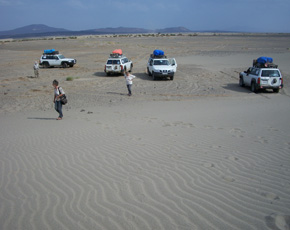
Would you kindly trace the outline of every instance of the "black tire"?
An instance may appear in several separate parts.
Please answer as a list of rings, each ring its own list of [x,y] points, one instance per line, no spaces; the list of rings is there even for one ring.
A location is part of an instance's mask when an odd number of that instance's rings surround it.
[[[72,67],[75,65],[72,64],[68,66]]]
[[[48,62],[43,62],[43,68],[49,68],[50,66]]]
[[[130,72],[132,72],[133,66],[133,65],[132,63],[129,71]]]
[[[148,66],[147,69],[148,76],[152,76],[152,74],[150,72]]]
[[[173,80],[174,79],[174,75],[170,77],[170,80]]]
[[[239,85],[240,87],[244,87],[245,86],[244,82],[243,77],[240,77],[239,81]]]
[[[109,76],[111,75],[110,72],[106,72],[106,75]]]
[[[63,62],[62,65],[63,68],[67,68],[68,66],[69,65],[65,62]]]
[[[275,93],[279,93],[280,89],[278,88],[274,88],[276,89],[273,89],[274,94]]]
[[[254,82],[252,82],[251,85],[251,91],[255,93],[257,93],[256,83]]]

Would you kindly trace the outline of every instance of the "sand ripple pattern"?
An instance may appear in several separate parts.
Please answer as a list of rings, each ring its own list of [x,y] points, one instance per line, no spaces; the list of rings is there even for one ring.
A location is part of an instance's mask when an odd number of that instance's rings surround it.
[[[131,117],[130,113],[120,114],[116,113],[112,117],[120,122],[112,123],[102,120],[97,113],[73,125],[69,118],[61,123],[48,120],[18,120],[23,129],[14,132],[8,128],[14,120],[6,119],[2,126],[7,132],[7,137],[2,134],[0,142],[0,225],[2,230],[23,229],[58,229],[77,230],[94,229],[123,230],[150,229],[159,230],[225,229],[289,229],[290,186],[289,177],[289,142],[278,143],[274,140],[285,140],[285,133],[276,131],[271,127],[265,128],[273,135],[257,136],[253,127],[234,127],[205,125],[186,119],[182,121],[169,119],[161,120],[147,114]],[[251,143],[252,149],[244,149],[246,143]],[[273,156],[273,151],[279,152],[278,157]],[[224,142],[224,137],[232,141],[228,143]]]

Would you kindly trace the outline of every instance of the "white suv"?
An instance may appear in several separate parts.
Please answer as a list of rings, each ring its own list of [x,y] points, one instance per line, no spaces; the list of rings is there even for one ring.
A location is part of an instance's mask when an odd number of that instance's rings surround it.
[[[166,56],[162,57],[154,57],[154,55],[151,55],[148,61],[147,66],[147,71],[148,75],[153,77],[153,80],[157,80],[157,78],[165,78],[169,77],[171,81],[172,80],[174,79],[174,75],[176,71],[177,67],[177,64],[175,58],[166,58]]]
[[[247,71],[241,72],[239,75],[239,85],[242,87],[246,86],[250,86],[252,92],[258,92],[258,90],[263,89],[271,89],[276,93],[280,92],[278,91],[283,88],[283,78],[281,73],[279,69],[277,68],[264,68],[250,67]]]
[[[66,58],[61,54],[48,54],[44,53],[41,57],[39,63],[41,66],[45,68],[57,66],[65,68],[69,67],[73,67],[76,63],[77,62],[76,59]]]
[[[107,75],[108,76],[115,73],[124,74],[124,72],[128,71],[131,72],[133,67],[133,62],[123,55],[117,55],[111,54],[107,61],[106,65],[105,66],[104,71]]]

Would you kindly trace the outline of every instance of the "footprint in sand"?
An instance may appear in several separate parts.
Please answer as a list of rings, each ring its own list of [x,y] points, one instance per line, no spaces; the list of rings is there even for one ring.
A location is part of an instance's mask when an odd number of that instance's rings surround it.
[[[225,181],[230,182],[234,182],[235,180],[233,177],[229,176],[224,176],[222,177]]]
[[[274,213],[273,213],[269,216],[265,216],[266,224],[270,229],[277,230],[289,230],[290,228],[290,215],[285,215]]]
[[[203,166],[207,168],[211,168],[214,167],[214,164],[210,163],[204,163]]]
[[[279,200],[279,198],[276,194],[269,192],[263,192],[260,194],[269,200],[274,201],[275,200]]]
[[[230,157],[227,157],[225,158],[233,161],[235,161],[239,160],[239,158],[232,156],[228,156]]]
[[[229,131],[231,133],[233,137],[242,138],[244,137],[244,135],[246,132],[238,128],[234,128]]]
[[[256,142],[261,143],[263,143],[261,144],[268,143],[268,139],[267,141],[265,137],[258,136],[257,138],[259,139],[254,141]]]

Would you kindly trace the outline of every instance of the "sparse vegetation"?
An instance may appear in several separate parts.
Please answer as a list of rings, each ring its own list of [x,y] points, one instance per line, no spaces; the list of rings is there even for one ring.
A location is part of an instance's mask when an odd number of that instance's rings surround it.
[[[73,81],[75,79],[79,79],[79,77],[74,77],[70,76],[66,78],[66,81]]]

